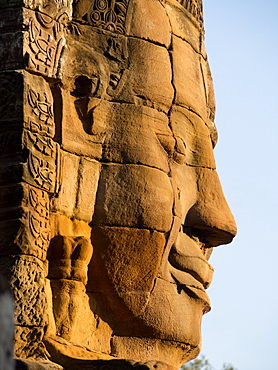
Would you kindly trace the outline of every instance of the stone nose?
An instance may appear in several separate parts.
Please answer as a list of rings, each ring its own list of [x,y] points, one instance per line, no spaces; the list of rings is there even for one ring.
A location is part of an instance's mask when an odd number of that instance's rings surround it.
[[[187,213],[184,225],[184,232],[197,237],[207,247],[214,247],[223,244],[227,244],[231,242],[236,234],[237,230],[235,221],[226,200],[216,170],[205,168],[196,168],[197,182],[197,190],[198,188],[197,200]]]

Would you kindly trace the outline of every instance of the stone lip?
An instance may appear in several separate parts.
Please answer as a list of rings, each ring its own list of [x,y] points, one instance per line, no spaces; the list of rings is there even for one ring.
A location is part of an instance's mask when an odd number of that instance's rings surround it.
[[[208,294],[206,293],[204,288],[202,284],[190,274],[184,271],[179,270],[174,268],[171,265],[170,269],[171,273],[171,278],[173,279],[173,283],[177,284],[177,289],[180,294],[183,291],[189,296],[194,299],[198,299],[204,302],[204,312],[205,313],[209,312],[211,308],[210,305],[210,300]]]
[[[210,300],[208,295],[204,290],[208,288],[212,281],[214,269],[208,262],[203,250],[204,245],[197,240],[197,238],[192,237],[181,231],[180,231],[168,254],[168,260],[163,273],[162,278],[172,283],[177,285],[177,290],[180,295],[182,291],[192,298],[201,300],[204,304],[204,311],[207,312],[210,310]]]
[[[214,269],[207,261],[205,257],[203,256],[201,251],[200,255],[194,255],[187,253],[181,253],[174,247],[170,250],[169,261],[173,269],[182,272],[186,273],[197,281],[201,289],[208,288],[212,280],[213,273]],[[173,273],[175,276],[176,274],[174,271]]]

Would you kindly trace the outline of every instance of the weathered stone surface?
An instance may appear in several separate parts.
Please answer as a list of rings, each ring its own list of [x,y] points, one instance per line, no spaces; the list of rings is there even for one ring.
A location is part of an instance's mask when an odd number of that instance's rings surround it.
[[[191,45],[196,52],[204,51],[202,47],[203,41],[203,36],[202,23],[198,22],[194,16],[183,6],[180,3],[180,1],[172,0],[162,0],[161,2],[165,8],[167,16],[169,17],[169,21],[171,26],[171,30],[174,35],[184,40]],[[199,8],[196,15],[202,18],[202,13]],[[186,2],[185,4],[193,9],[192,2]],[[190,21],[187,21],[189,17]]]
[[[100,177],[99,186],[96,201],[95,211],[92,224],[114,226],[126,226],[144,228],[167,232],[170,228],[172,221],[173,194],[171,184],[168,176],[163,172],[154,168],[137,165],[128,165],[111,164],[107,165],[103,165]],[[152,204],[148,203],[151,198]]]
[[[188,108],[198,114],[205,120],[207,116],[207,108],[204,81],[201,68],[201,57],[192,47],[192,46],[185,41],[175,36],[172,37],[173,46],[172,54],[173,62],[173,80],[176,90],[175,103]]]
[[[53,103],[53,99],[50,87],[42,77],[33,75],[23,70],[17,71],[8,71],[0,73],[1,92],[0,117],[1,125],[7,129],[3,132],[1,132],[3,141],[1,140],[2,149],[1,154],[20,152],[22,148],[18,139],[14,140],[16,134],[18,135],[22,131],[13,131],[22,129],[22,119],[24,122],[24,128],[36,134],[41,134],[50,137],[54,137],[54,126]],[[35,142],[36,147],[42,146]],[[5,143],[8,147],[3,150]],[[5,140],[3,135],[6,136]]]
[[[131,9],[129,17],[130,17],[127,33],[128,35],[137,37],[143,39],[149,40],[155,43],[159,43],[166,46],[167,48],[170,46],[171,38],[171,30],[169,20],[160,2],[144,0],[137,0],[131,3]]]
[[[48,273],[48,278],[50,279],[53,297],[53,309],[56,329],[56,333],[63,338],[82,344],[85,336],[87,342],[88,326],[92,332],[90,326],[92,320],[95,325],[95,321],[89,308],[89,299],[85,292],[85,286],[87,282],[87,267],[92,255],[92,247],[90,241],[84,237],[55,236],[51,241],[48,253],[49,268]],[[87,320],[87,325],[85,329],[78,324],[82,321]]]
[[[183,107],[177,106],[173,106],[170,116],[170,121],[174,136],[177,142],[176,147],[176,158],[178,163],[182,164],[184,163],[191,166],[209,168],[215,169],[215,165],[214,156],[212,150],[212,143],[211,136],[213,133],[202,119],[195,113]]]
[[[163,233],[141,229],[117,227],[109,227],[93,227],[92,234],[92,241],[94,249],[93,257],[89,274],[90,283],[87,289],[92,291],[102,293],[106,298],[116,322],[122,309],[121,304],[115,306],[114,289],[124,304],[136,317],[144,308],[155,283],[155,278],[158,272],[165,244],[165,238]],[[141,258],[144,262],[143,267],[137,263]]]
[[[134,106],[133,104],[115,103],[107,103],[107,113],[102,116],[102,120],[106,125],[106,134],[103,141],[103,146],[102,159],[106,162],[111,162],[137,164],[142,164],[151,167],[155,167],[162,170],[167,173],[169,170],[169,156],[174,150],[175,144],[172,133],[168,125],[169,124],[168,117],[163,113],[151,108],[143,106]],[[164,143],[167,141],[169,142],[168,146]]]
[[[121,93],[118,98],[122,100],[128,101],[128,95],[131,95],[136,105],[146,105],[163,111],[167,113],[171,105],[174,94],[174,90],[171,83],[172,79],[172,72],[170,56],[166,48],[146,41],[135,38],[128,38],[129,64],[129,73],[128,78]]]
[[[0,262],[2,274],[9,280],[14,295],[15,317],[15,324],[21,326],[30,326],[43,327],[46,325],[47,319],[45,313],[47,305],[44,286],[45,285],[44,280],[46,274],[44,264],[38,259],[34,257],[25,255],[19,256],[1,257]],[[27,270],[29,274],[25,274]]]
[[[97,2],[92,2],[88,0],[84,0],[76,3],[74,7],[73,16],[80,21],[81,20],[89,25],[103,30],[121,34],[125,33],[125,26],[127,16],[128,18],[127,10],[128,12],[129,0],[117,0],[110,3],[106,2],[101,3]]]
[[[45,347],[42,341],[45,331],[45,327],[37,327],[21,326],[15,325],[15,338],[14,355],[19,358],[31,358],[39,360],[46,359],[47,355]]]
[[[200,349],[200,327],[202,315],[210,310],[209,298],[204,290],[211,284],[213,269],[207,261],[213,246],[230,242],[236,233],[235,223],[226,202],[216,173],[213,150],[218,137],[214,122],[215,105],[212,81],[204,46],[202,0],[44,0],[0,0],[0,268],[9,280],[15,297],[15,354],[19,359],[16,366],[30,369],[153,369],[170,370],[195,357]]]
[[[0,227],[1,233],[0,254],[4,255],[20,253],[24,253],[32,255],[45,261],[50,235],[49,210],[49,197],[47,193],[41,190],[23,183],[15,185],[7,192],[5,187],[1,189],[0,194],[2,193],[3,200],[2,207]],[[5,195],[10,195],[10,198],[4,199]],[[13,191],[12,195],[9,191]]]
[[[72,10],[71,5],[71,1],[67,0],[58,1],[46,0],[42,2],[39,0],[0,0],[0,8],[6,8],[25,7],[34,10],[38,10],[43,13],[55,19],[62,19],[64,20],[70,18]]]

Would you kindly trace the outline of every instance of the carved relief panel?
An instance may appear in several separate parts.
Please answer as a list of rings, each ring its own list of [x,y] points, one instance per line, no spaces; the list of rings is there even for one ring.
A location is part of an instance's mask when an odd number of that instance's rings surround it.
[[[41,259],[45,259],[46,251],[50,240],[49,213],[49,193],[55,193],[58,187],[59,151],[59,145],[52,139],[55,134],[53,110],[53,99],[49,85],[43,77],[32,75],[25,71],[19,72],[4,72],[0,73],[1,89],[0,114],[1,129],[0,134],[0,182],[1,186],[0,195],[1,208],[0,217],[0,226],[2,238],[0,253],[8,253],[7,246],[10,246],[10,251],[34,255]]]
[[[125,24],[128,7],[130,0],[92,0],[94,1],[83,0],[74,5],[73,18],[76,19],[82,20],[91,25],[106,30],[117,33],[124,34],[125,32]]]
[[[0,22],[0,68],[4,70],[11,69],[25,68],[49,77],[56,77],[59,72],[60,62],[65,43],[63,35],[64,25],[59,21],[63,21],[63,17],[57,21],[54,21],[53,18],[45,14],[25,9],[5,9],[0,11],[0,17],[6,20]]]

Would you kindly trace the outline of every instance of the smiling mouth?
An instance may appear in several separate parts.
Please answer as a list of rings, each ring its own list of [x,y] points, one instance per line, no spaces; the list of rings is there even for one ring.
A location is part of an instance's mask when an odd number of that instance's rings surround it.
[[[200,299],[205,302],[205,312],[210,311],[210,299],[205,291],[209,286],[212,280],[213,272],[213,267],[208,262],[202,250],[200,243],[183,232],[180,231],[176,240],[170,251],[168,259],[169,264],[168,266],[172,282],[177,285],[177,291],[181,294],[183,290],[187,295],[193,298]]]

